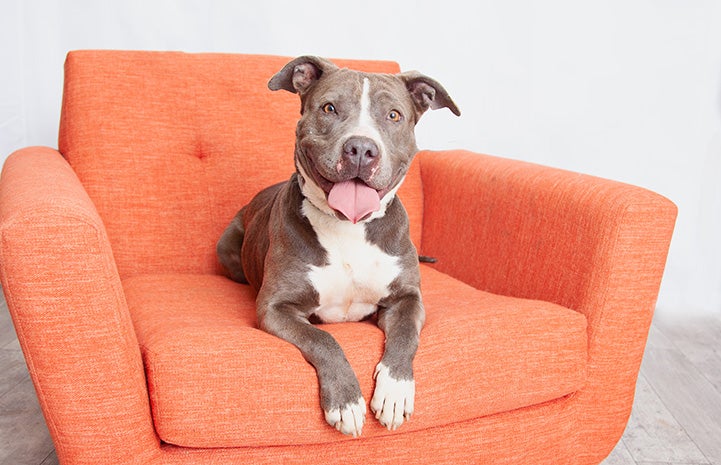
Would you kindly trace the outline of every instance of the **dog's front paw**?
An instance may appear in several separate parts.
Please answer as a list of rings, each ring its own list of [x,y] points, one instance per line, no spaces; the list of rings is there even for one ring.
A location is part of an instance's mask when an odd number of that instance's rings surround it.
[[[362,396],[357,401],[349,403],[341,407],[324,411],[326,421],[332,426],[342,433],[356,437],[361,435],[363,426],[365,421],[366,409],[365,401]]]
[[[389,368],[382,363],[379,363],[376,368],[374,376],[376,383],[374,394],[370,404],[370,408],[375,414],[376,419],[389,430],[395,430],[406,420],[410,419],[414,409],[415,384],[414,380],[399,380],[390,375]]]

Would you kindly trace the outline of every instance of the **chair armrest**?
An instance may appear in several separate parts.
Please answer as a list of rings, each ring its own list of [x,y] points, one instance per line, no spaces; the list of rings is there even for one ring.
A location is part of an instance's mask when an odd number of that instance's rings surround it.
[[[26,361],[60,461],[64,463],[131,463],[160,449],[153,428],[141,356],[104,226],[95,208],[72,169],[58,151],[48,148],[34,147],[17,151],[7,159],[0,178],[0,279]]]
[[[677,212],[675,205],[666,198],[644,189],[621,183],[547,167],[462,151],[420,152],[424,202],[421,254],[437,258],[436,268],[481,289],[500,294],[553,302],[579,311],[588,318],[589,360],[586,388],[576,394],[576,400],[586,405],[581,410],[587,421],[586,428],[594,434],[621,434],[630,412],[638,372],[664,268]]]

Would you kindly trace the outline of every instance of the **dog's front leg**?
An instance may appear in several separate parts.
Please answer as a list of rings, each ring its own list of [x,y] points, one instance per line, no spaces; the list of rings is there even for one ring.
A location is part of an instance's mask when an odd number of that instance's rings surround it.
[[[321,407],[324,411],[326,421],[342,433],[357,437],[361,435],[366,413],[366,405],[357,379],[340,346],[330,334],[310,324],[307,318],[289,304],[274,304],[259,312],[261,329],[288,341],[299,349],[304,357],[316,370],[320,388]]]
[[[420,331],[426,319],[419,292],[416,288],[409,290],[406,295],[393,297],[381,306],[378,316],[378,325],[385,332],[386,338],[384,354],[376,368],[374,376],[376,384],[370,407],[381,424],[391,430],[397,429],[404,421],[409,419],[414,409],[415,386],[412,363],[418,346]]]

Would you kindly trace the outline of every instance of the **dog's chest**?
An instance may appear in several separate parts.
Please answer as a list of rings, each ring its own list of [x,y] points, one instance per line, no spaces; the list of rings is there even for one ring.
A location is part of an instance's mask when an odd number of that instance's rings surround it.
[[[309,205],[304,205],[304,211],[315,231],[321,245],[327,253],[327,266],[310,266],[307,277],[319,295],[319,305],[314,313],[320,320],[330,323],[360,320],[376,311],[378,302],[382,299],[390,295],[390,284],[397,278],[401,271],[398,258],[385,253],[377,246],[368,242],[365,236],[365,227],[362,223],[356,224],[346,221],[339,221],[321,212]]]

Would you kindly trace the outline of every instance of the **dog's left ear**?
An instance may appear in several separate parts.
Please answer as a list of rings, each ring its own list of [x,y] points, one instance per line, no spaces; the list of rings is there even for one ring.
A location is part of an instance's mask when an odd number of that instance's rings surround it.
[[[397,75],[405,84],[414,102],[419,118],[427,109],[433,109],[448,108],[455,116],[460,116],[460,111],[447,92],[441,84],[435,80],[416,71],[409,71]]]
[[[324,73],[338,68],[337,66],[328,60],[314,56],[301,56],[289,62],[276,74],[269,81],[268,86],[270,90],[285,90],[302,95],[317,82]]]

